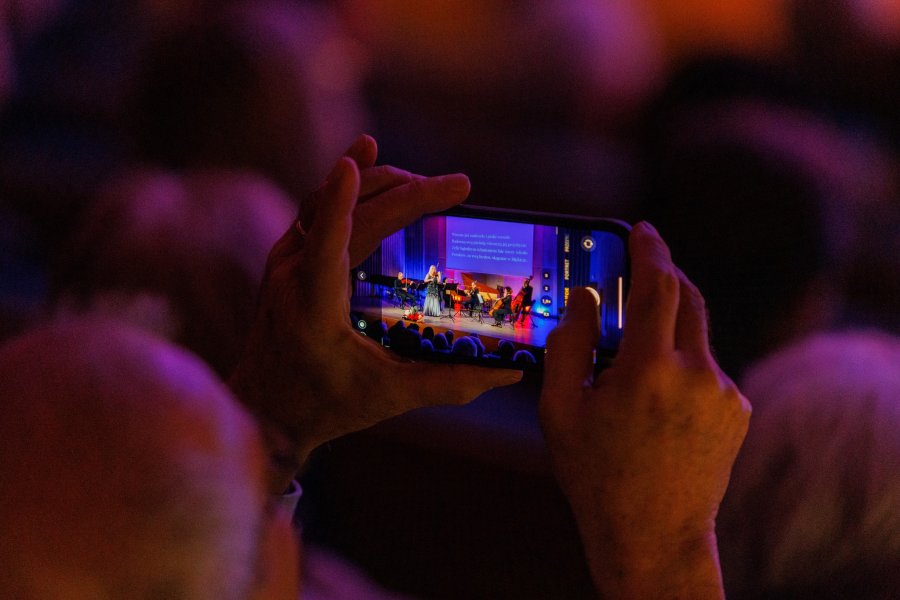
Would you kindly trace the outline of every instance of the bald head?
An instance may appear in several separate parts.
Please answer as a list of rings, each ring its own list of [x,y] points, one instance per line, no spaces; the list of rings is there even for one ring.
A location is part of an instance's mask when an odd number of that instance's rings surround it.
[[[0,393],[6,410],[0,425],[0,554],[5,576],[0,579],[0,597],[130,598],[236,598],[245,596],[252,585],[264,501],[261,452],[251,420],[238,408],[225,388],[198,359],[150,336],[109,322],[86,321],[46,326],[10,342],[0,350]]]

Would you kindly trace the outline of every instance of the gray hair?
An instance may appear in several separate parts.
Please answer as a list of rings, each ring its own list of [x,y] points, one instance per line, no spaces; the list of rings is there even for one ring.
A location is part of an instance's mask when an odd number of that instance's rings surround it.
[[[718,525],[724,578],[730,598],[889,598],[900,588],[900,340],[874,331],[817,335],[773,355],[748,371],[742,389],[755,408],[748,435],[735,465],[731,483],[720,510]]]
[[[0,350],[0,392],[4,399],[4,417],[0,422],[0,559],[4,572],[0,586],[1,597],[135,598],[236,599],[246,597],[254,584],[265,497],[261,469],[261,449],[250,419],[232,401],[227,390],[200,360],[147,334],[107,323],[83,322],[46,327],[17,339]]]

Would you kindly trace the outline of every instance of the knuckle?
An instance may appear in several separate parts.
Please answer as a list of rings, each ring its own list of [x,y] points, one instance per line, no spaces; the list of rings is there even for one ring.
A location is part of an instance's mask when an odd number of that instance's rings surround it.
[[[679,291],[680,283],[678,275],[672,268],[664,267],[660,267],[652,271],[648,279],[648,283],[650,287],[657,295],[669,297],[677,295]]]
[[[695,309],[704,313],[706,312],[706,300],[696,285],[689,281],[685,281],[685,285],[689,298]]]
[[[366,174],[378,179],[390,174],[393,168],[388,165],[380,165],[368,168]]]
[[[675,271],[671,268],[665,268],[659,270],[656,277],[655,285],[659,288],[661,292],[672,294],[676,293],[680,287],[680,280]]]
[[[386,179],[408,179],[408,177],[403,177],[405,172],[395,167],[388,165],[380,165],[371,168],[369,172],[374,178],[379,180]]]
[[[730,399],[732,393],[738,391],[734,385],[718,368],[713,362],[700,366],[683,366],[681,380],[686,387],[693,390],[698,396],[719,402]]]
[[[702,386],[713,394],[716,394],[720,399],[727,400],[731,398],[737,391],[736,387],[713,363],[700,370],[700,381]]]
[[[736,408],[739,413],[743,415],[745,419],[748,419],[752,413],[752,407],[749,401],[733,383],[728,386],[725,396],[727,401]]]
[[[749,402],[732,380],[716,369],[710,373],[714,377],[717,383],[718,401],[726,407],[730,413],[736,417],[739,421],[745,422],[749,419],[752,409]]]
[[[422,195],[428,192],[427,180],[419,179],[411,179],[407,184],[410,193],[416,196]]]
[[[415,179],[411,173],[402,169],[394,167],[388,167],[390,174],[395,178],[401,181],[408,182],[412,181]]]

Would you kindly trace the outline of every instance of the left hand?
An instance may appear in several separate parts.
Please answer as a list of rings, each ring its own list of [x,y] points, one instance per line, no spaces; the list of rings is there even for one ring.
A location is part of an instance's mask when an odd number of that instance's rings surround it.
[[[465,404],[489,389],[519,381],[521,372],[479,368],[472,366],[406,362],[353,330],[350,321],[350,265],[360,263],[382,239],[427,212],[445,209],[462,201],[468,193],[468,179],[461,174],[426,179],[391,167],[371,167],[375,156],[374,141],[364,136],[340,159],[324,185],[315,192],[301,214],[305,236],[292,226],[274,246],[268,258],[258,315],[244,356],[230,381],[233,390],[254,413],[285,428],[294,444],[298,462],[302,462],[311,450],[325,442],[425,405]],[[455,382],[427,393],[402,383],[410,380]]]

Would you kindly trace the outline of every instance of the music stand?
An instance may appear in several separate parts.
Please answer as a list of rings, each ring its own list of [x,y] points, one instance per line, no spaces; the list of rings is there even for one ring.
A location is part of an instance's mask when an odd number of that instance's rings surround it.
[[[476,295],[475,302],[470,310],[470,317],[471,319],[483,324],[484,320],[483,319],[484,299],[479,291]]]
[[[458,288],[459,284],[455,284],[457,287],[456,292],[457,299],[454,299],[454,307],[456,306],[458,298],[458,308],[454,312],[454,317],[458,316],[462,317],[465,306],[467,302],[471,300],[471,297],[463,290],[461,294]]]
[[[455,292],[458,288],[458,283],[448,283],[443,285],[443,290],[442,297],[446,300],[448,297],[450,301],[447,304],[447,315],[442,314],[440,318],[443,319],[448,319],[455,320],[454,309],[454,304],[452,296],[449,292]]]
[[[413,296],[413,302],[414,306],[418,306],[422,305],[421,298],[421,292],[425,289],[426,285],[423,281],[413,281],[407,288],[408,292]]]
[[[484,315],[490,316],[490,311],[494,301],[489,298],[485,299],[485,296],[482,296],[482,303],[478,312],[477,317],[477,321],[481,324],[485,323]]]

